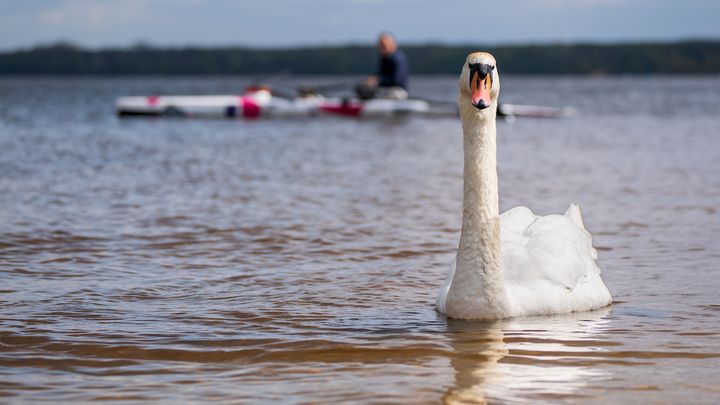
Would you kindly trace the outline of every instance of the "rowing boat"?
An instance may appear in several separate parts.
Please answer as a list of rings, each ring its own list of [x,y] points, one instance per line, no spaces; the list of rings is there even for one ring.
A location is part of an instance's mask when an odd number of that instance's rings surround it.
[[[247,119],[333,115],[351,117],[386,117],[411,114],[425,115],[434,113],[427,101],[410,99],[402,100],[382,99],[360,100],[352,98],[328,98],[318,95],[314,95],[290,99],[273,96],[267,90],[257,90],[238,95],[152,96],[133,96],[119,97],[116,101],[116,111],[119,116],[167,116],[229,118],[243,118]]]
[[[116,101],[116,112],[120,117],[139,116],[199,117],[208,118],[238,118],[245,119],[311,117],[330,116],[378,118],[404,116],[457,116],[457,108],[419,99],[397,99],[379,98],[364,100],[349,98],[326,97],[315,94],[292,98],[274,96],[265,88],[247,90],[243,95],[131,96],[118,97]],[[500,104],[498,114],[507,117],[523,116],[548,118],[568,115],[568,110],[550,107],[507,104]]]

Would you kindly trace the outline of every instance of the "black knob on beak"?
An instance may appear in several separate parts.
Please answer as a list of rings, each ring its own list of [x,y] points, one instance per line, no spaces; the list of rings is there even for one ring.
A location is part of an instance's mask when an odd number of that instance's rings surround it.
[[[477,104],[473,104],[478,110],[482,110],[490,106],[486,101],[481,99]]]

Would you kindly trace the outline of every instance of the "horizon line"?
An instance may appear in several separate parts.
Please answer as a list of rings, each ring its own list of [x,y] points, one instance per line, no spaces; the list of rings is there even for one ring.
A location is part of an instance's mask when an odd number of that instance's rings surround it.
[[[353,41],[299,44],[285,45],[257,45],[236,43],[218,44],[195,44],[191,43],[181,44],[159,44],[144,40],[140,40],[124,45],[102,45],[96,46],[86,45],[70,40],[60,39],[55,41],[41,42],[31,45],[20,46],[12,48],[0,48],[0,53],[6,54],[62,46],[70,47],[85,51],[148,49],[164,50],[179,49],[230,49],[267,50],[271,51],[328,48],[355,47],[375,47],[374,41]],[[595,40],[586,39],[576,40],[520,41],[503,41],[480,43],[474,44],[470,41],[434,40],[407,41],[400,44],[400,48],[406,47],[429,46],[435,45],[452,47],[457,46],[481,45],[488,47],[576,46],[580,45],[603,46],[636,45],[667,45],[696,42],[720,42],[720,37],[689,36],[675,39],[657,39]]]

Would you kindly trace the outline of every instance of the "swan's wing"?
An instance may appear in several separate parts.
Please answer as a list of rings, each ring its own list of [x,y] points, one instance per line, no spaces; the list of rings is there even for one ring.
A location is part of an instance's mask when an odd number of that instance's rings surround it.
[[[579,206],[578,204],[571,203],[564,215],[579,227],[583,230],[586,230]]]
[[[593,271],[599,271],[594,262],[597,256],[595,249],[593,249],[590,234],[585,230],[578,207],[572,204],[566,215],[530,216],[531,211],[523,207],[516,212],[517,208],[509,211],[501,216],[501,232],[503,255],[503,266],[507,281],[513,285],[528,287],[546,285],[561,287],[566,290],[573,290],[583,278]],[[509,213],[518,215],[508,215],[503,222],[503,216]]]
[[[529,208],[522,206],[517,206],[505,212],[500,215],[501,239],[511,238],[514,236],[521,236],[530,224],[536,220],[538,216],[533,213]]]
[[[597,260],[598,257],[596,249],[592,245],[592,238],[590,233],[586,230],[579,205],[577,204],[571,203],[564,215],[574,223],[588,236],[593,260]]]
[[[502,262],[506,280],[511,284],[517,285],[522,284],[532,271],[531,264],[527,249],[527,245],[528,239],[524,232],[538,217],[529,208],[522,206],[517,206],[501,214],[500,219]]]
[[[588,247],[587,237],[579,227],[565,216],[559,215],[542,216],[524,231],[528,238],[527,248],[528,254],[536,274],[543,279],[550,282],[560,284],[568,290],[573,290],[578,283],[594,266],[592,253]]]

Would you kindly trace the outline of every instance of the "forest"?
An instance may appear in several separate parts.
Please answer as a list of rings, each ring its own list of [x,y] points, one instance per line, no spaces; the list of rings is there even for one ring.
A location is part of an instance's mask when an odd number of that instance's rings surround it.
[[[263,49],[244,47],[224,47],[218,48],[184,47],[165,48],[141,44],[125,48],[87,49],[66,42],[0,53],[0,75],[260,75],[283,74],[312,75],[343,75],[366,74],[374,71],[377,61],[376,49],[370,44]],[[443,44],[405,44],[401,49],[406,53],[413,74],[455,74],[467,54],[476,50],[487,50],[494,54],[503,73],[543,75],[684,74],[720,74],[720,41],[702,40],[669,43],[563,44],[521,45]]]

